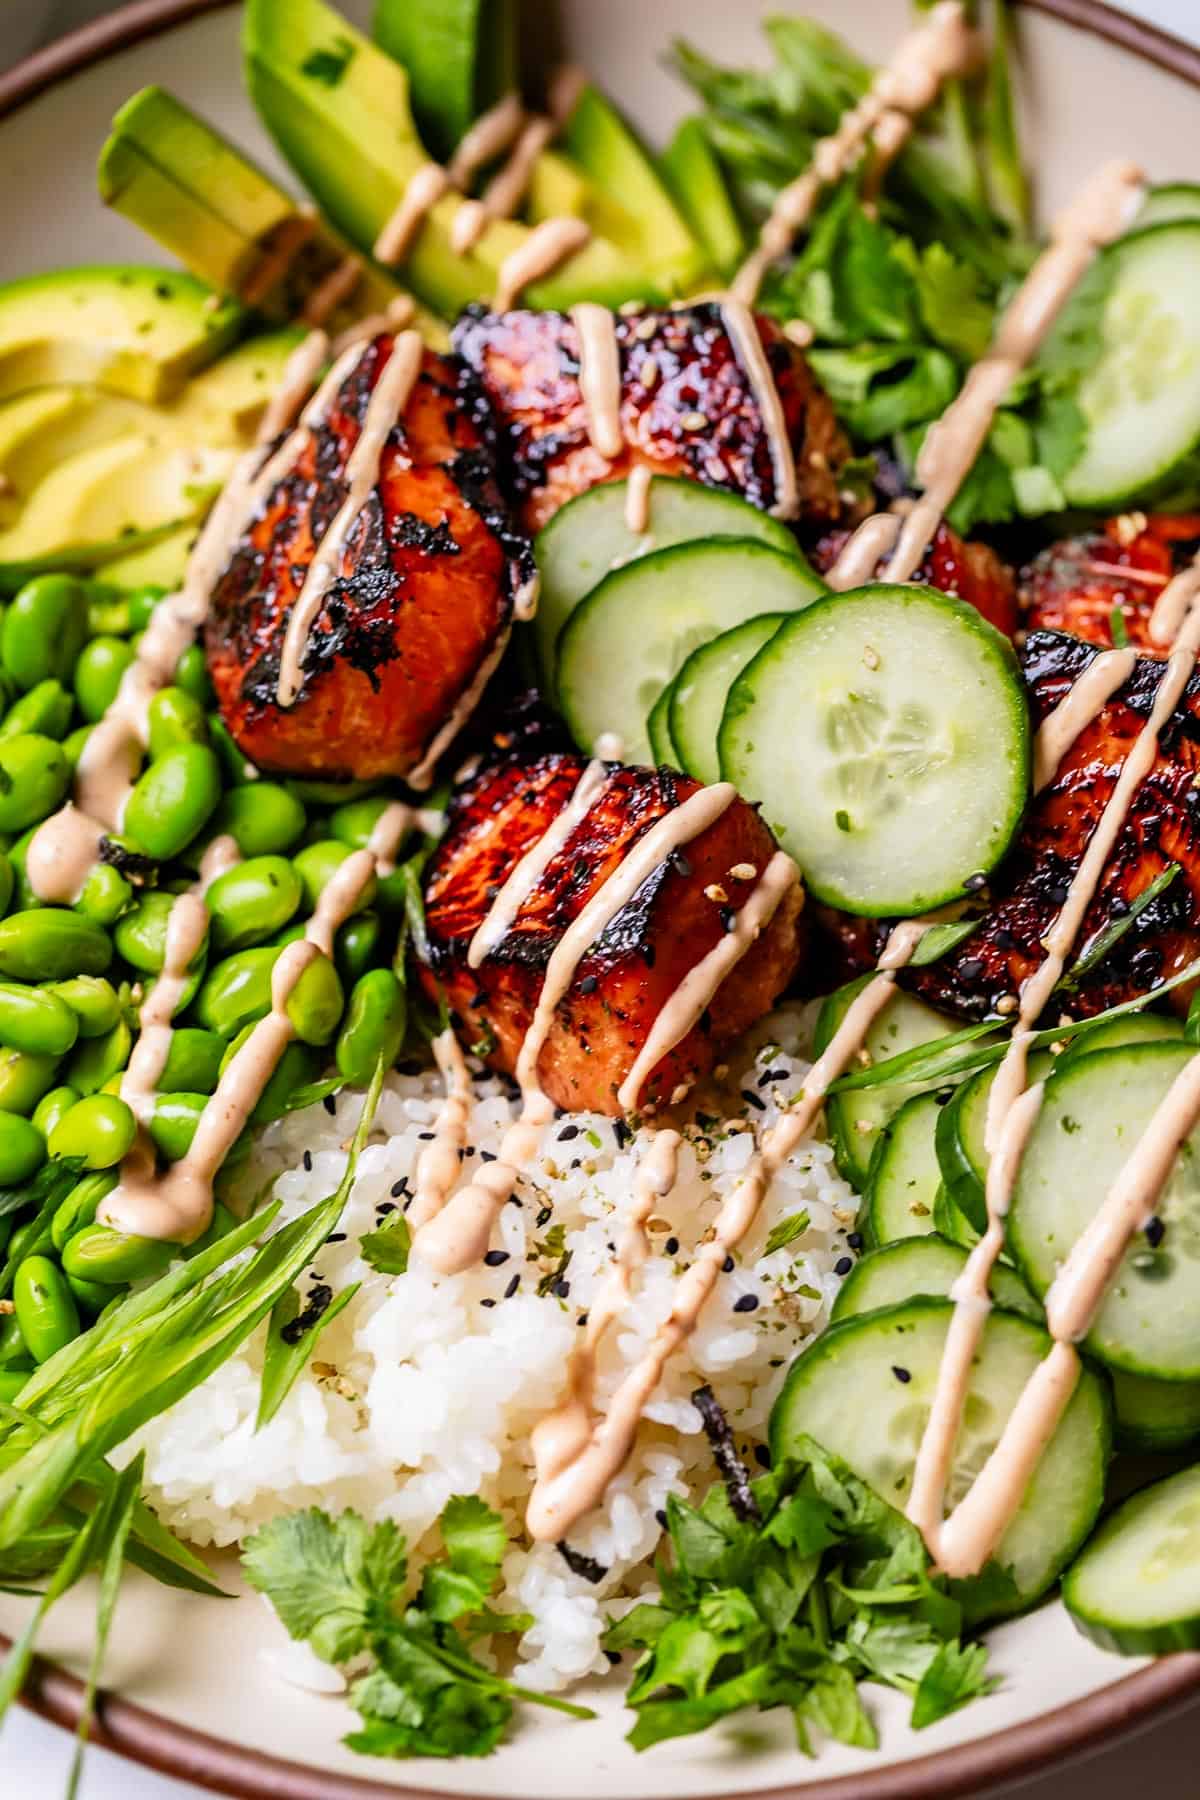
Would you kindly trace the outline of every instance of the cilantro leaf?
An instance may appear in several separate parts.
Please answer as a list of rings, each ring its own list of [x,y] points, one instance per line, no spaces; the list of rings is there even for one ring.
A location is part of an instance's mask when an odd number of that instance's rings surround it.
[[[960,1644],[956,1640],[941,1644],[922,1677],[913,1702],[911,1722],[913,1729],[918,1730],[946,1716],[973,1699],[994,1691],[999,1682],[985,1675],[987,1656],[986,1647],[979,1643]]]
[[[369,1266],[382,1273],[389,1275],[403,1274],[407,1271],[411,1242],[411,1237],[407,1221],[402,1214],[397,1214],[386,1226],[363,1235],[359,1245],[359,1253]]]
[[[270,1600],[291,1637],[308,1641],[318,1656],[335,1664],[349,1659],[365,1647],[372,1630],[385,1621],[389,1592],[403,1580],[406,1566],[405,1542],[390,1522],[371,1527],[354,1511],[343,1512],[336,1520],[316,1507],[269,1521],[244,1544],[242,1559],[247,1580]]]

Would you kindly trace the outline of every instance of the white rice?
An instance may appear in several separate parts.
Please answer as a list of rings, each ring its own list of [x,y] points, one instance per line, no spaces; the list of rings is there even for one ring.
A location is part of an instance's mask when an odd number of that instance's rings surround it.
[[[722,1276],[696,1333],[654,1395],[634,1455],[599,1509],[570,1532],[571,1545],[609,1570],[599,1585],[571,1572],[557,1548],[525,1541],[521,1523],[531,1483],[530,1429],[562,1393],[568,1356],[611,1255],[648,1131],[619,1148],[612,1120],[591,1113],[561,1119],[546,1129],[541,1149],[492,1238],[509,1260],[450,1278],[434,1275],[414,1257],[404,1276],[376,1274],[357,1254],[360,1236],[384,1223],[393,1185],[410,1176],[438,1111],[441,1083],[433,1072],[389,1079],[341,1227],[347,1240],[328,1244],[299,1288],[306,1293],[315,1274],[337,1291],[357,1280],[361,1291],[320,1338],[310,1363],[272,1423],[256,1435],[262,1333],[196,1391],[145,1429],[135,1443],[147,1451],[148,1498],[169,1525],[197,1545],[230,1545],[281,1511],[316,1504],[395,1520],[408,1537],[415,1567],[439,1542],[433,1526],[450,1495],[478,1493],[503,1513],[516,1542],[505,1563],[501,1609],[530,1613],[535,1622],[519,1639],[522,1681],[551,1689],[607,1667],[599,1643],[612,1602],[648,1589],[667,1495],[703,1491],[714,1477],[711,1453],[690,1395],[701,1380],[712,1384],[742,1447],[752,1456],[791,1356],[825,1321],[857,1205],[825,1142],[808,1138],[770,1187],[759,1222],[732,1271]],[[625,1320],[609,1333],[600,1362],[602,1406],[669,1310],[676,1281],[781,1103],[797,1094],[806,1072],[807,1015],[790,1007],[765,1020],[732,1063],[735,1086],[759,1097],[762,1109],[740,1100],[735,1118],[688,1134],[678,1186],[651,1225],[653,1246]],[[265,1132],[250,1173],[255,1186],[273,1175],[285,1217],[294,1217],[338,1185],[362,1095],[346,1093],[332,1116],[321,1105],[291,1116]],[[513,1105],[500,1081],[481,1073],[468,1142],[478,1151],[496,1151]],[[811,1220],[803,1237],[768,1257],[761,1254],[772,1225],[803,1209]],[[548,1283],[566,1251],[571,1254],[557,1292]],[[735,1302],[749,1294],[759,1305],[738,1313]]]

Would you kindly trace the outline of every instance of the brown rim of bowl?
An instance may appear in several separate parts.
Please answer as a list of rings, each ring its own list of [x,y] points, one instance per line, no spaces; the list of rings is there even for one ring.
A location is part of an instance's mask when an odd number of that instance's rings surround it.
[[[998,1784],[1034,1775],[1072,1756],[1097,1750],[1187,1704],[1200,1690],[1200,1652],[1165,1657],[1093,1694],[972,1743],[869,1772],[752,1794],[755,1800],[970,1800]],[[100,1694],[90,1740],[157,1771],[244,1800],[370,1800],[389,1790],[387,1782],[332,1775],[214,1739],[114,1694]],[[0,119],[51,86],[116,52],[234,0],[135,0],[36,53],[0,77]],[[1023,4],[1101,38],[1200,87],[1200,49],[1097,0],[1021,0]],[[38,1658],[21,1697],[30,1709],[65,1729],[75,1730],[83,1707],[84,1685],[67,1671]],[[447,1800],[447,1794],[392,1782],[390,1790],[411,1800]],[[726,1800],[750,1794],[738,1788]],[[10,1644],[0,1633],[0,1650]]]

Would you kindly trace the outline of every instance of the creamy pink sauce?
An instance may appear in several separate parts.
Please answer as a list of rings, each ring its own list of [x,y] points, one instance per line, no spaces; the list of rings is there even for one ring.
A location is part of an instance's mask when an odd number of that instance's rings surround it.
[[[314,327],[322,327],[341,306],[349,303],[362,277],[365,265],[361,257],[351,251],[341,261],[307,298],[301,315],[305,322]]]
[[[627,528],[634,536],[644,537],[650,530],[650,507],[653,472],[649,464],[637,464],[631,470],[627,479],[624,519]]]
[[[825,576],[826,584],[835,591],[846,591],[864,584],[871,578],[880,560],[894,548],[902,527],[902,518],[890,511],[873,515],[862,522],[850,536]]]
[[[1033,779],[1034,793],[1040,792],[1052,781],[1063,759],[1082,733],[1132,673],[1137,661],[1136,650],[1126,647],[1105,651],[1096,657],[1040,726],[1035,739]]]
[[[573,308],[570,315],[577,334],[579,351],[579,389],[584,404],[587,434],[592,447],[608,461],[616,460],[625,446],[621,420],[621,365],[615,318],[610,308],[584,301]]]
[[[969,72],[977,50],[959,0],[939,0],[922,24],[903,41],[890,63],[879,74],[858,104],[843,114],[834,133],[816,144],[810,167],[780,193],[760,234],[758,244],[734,277],[731,290],[735,298],[752,305],[770,265],[787,252],[798,231],[809,221],[823,189],[838,180],[854,165],[885,118],[894,114],[914,115],[931,105],[944,81]],[[895,127],[884,127],[889,136]]]
[[[527,286],[547,276],[588,243],[591,237],[590,227],[581,219],[570,217],[546,219],[533,228],[524,242],[504,259],[500,266],[493,304],[495,311],[504,312],[513,308]]]
[[[774,476],[775,496],[769,511],[772,516],[787,520],[795,518],[799,511],[799,497],[794,456],[778,386],[769,364],[756,322],[748,304],[734,295],[725,299],[721,307],[722,323],[733,345],[738,362],[746,376],[757,405],[768,442]]]

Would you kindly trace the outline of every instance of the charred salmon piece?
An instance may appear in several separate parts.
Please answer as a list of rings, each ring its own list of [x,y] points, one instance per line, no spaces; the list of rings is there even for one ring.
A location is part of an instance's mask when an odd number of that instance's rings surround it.
[[[392,353],[394,339],[385,333],[367,344],[339,390],[327,420],[312,432],[297,465],[280,482],[239,542],[214,591],[206,631],[207,657],[222,717],[242,752],[264,769],[297,775],[367,779],[411,773],[445,724],[465,705],[505,644],[518,587],[533,573],[529,546],[514,529],[494,480],[494,444],[487,407],[471,377],[452,360],[427,351],[401,421],[387,438],[377,483],[348,536],[338,569],[302,655],[303,685],[293,706],[281,708],[275,700],[285,631],[315,551],[346,496],[346,465],[358,438],[371,392]]]
[[[1162,656],[1139,656],[1131,677],[1067,752],[1053,781],[1032,801],[1016,845],[995,877],[977,930],[941,961],[906,976],[904,983],[946,1011],[972,1018],[988,1014],[1007,996],[1015,996],[1044,958],[1043,943],[1136,738],[1148,719],[1166,663]],[[1200,672],[1196,672],[1163,732],[1154,766],[1137,791],[1078,936],[1072,961],[1108,926],[1129,914],[1131,905],[1172,862],[1180,872],[1141,912],[1107,955],[1061,998],[1061,1011],[1082,1018],[1147,991],[1200,956]],[[1040,632],[1028,638],[1022,656],[1034,720],[1040,724],[1100,651],[1097,647],[1061,634]]]
[[[962,598],[1005,635],[1012,638],[1021,623],[1013,571],[990,545],[964,539],[944,522],[940,522],[912,581],[930,585],[948,594]],[[827,573],[851,534],[845,529],[825,534],[810,553],[810,560],[821,573]],[[888,560],[884,557],[877,566],[876,578],[884,579]]]
[[[579,382],[579,337],[572,319],[562,314],[518,311],[501,314],[469,308],[453,330],[454,347],[478,377],[503,426],[510,475],[526,527],[536,533],[565,502],[601,482],[623,478],[637,465],[733,491],[765,511],[778,501],[771,444],[759,402],[715,302],[615,318],[621,377],[620,420],[626,449],[610,462],[591,445]],[[756,315],[757,328],[776,384],[796,465],[800,521],[833,522],[845,514],[838,474],[851,449],[802,353],[767,318]]]
[[[421,975],[431,995],[442,987],[462,1041],[495,1069],[512,1072],[534,1015],[550,956],[571,922],[645,831],[698,790],[699,783],[663,770],[612,764],[593,804],[550,862],[502,941],[472,970],[467,949],[504,881],[568,803],[587,765],[581,756],[555,753],[490,765],[453,797],[446,832],[428,872],[425,906],[431,961]],[[542,1088],[559,1107],[620,1115],[617,1094],[661,1009],[693,966],[730,930],[761,872],[777,846],[753,808],[737,798],[717,821],[654,871],[581,959],[552,1023],[537,1069]],[[698,1025],[650,1071],[639,1096],[641,1107],[666,1103],[711,1070],[722,1049],[768,1010],[798,967],[801,895],[798,885],[791,889],[760,936],[727,976]]]
[[[1119,609],[1130,644],[1149,646],[1149,622],[1157,597],[1200,540],[1200,516],[1133,513],[1107,520],[1103,529],[1057,542],[1041,552],[1021,574],[1020,601],[1027,630],[1060,630],[1108,648],[1113,644],[1113,614]]]

